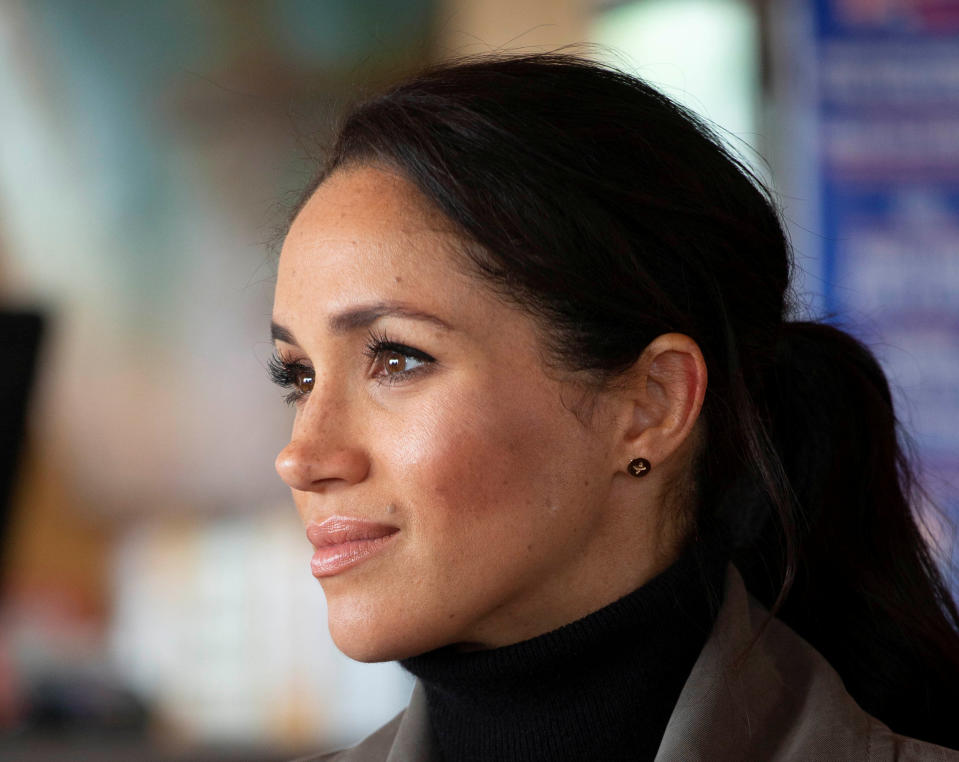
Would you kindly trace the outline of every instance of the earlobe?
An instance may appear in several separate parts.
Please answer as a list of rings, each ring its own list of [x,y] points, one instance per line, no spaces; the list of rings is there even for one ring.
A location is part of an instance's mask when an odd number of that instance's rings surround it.
[[[631,414],[622,442],[628,465],[627,472],[634,476],[643,476],[649,473],[650,462],[662,463],[670,458],[690,437],[701,411],[707,383],[707,372],[702,353],[695,341],[684,334],[672,333],[662,335],[649,344],[630,372],[631,378],[627,389]],[[645,470],[633,464],[641,461],[646,464]],[[634,457],[637,452],[643,453],[643,458]]]

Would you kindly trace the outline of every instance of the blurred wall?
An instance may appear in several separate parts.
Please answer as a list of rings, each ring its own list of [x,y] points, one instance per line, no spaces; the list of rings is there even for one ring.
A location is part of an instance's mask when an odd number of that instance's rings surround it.
[[[309,546],[271,461],[288,436],[291,417],[266,377],[276,238],[297,193],[309,177],[335,110],[362,88],[427,61],[431,44],[431,2],[134,2],[42,0],[0,4],[0,296],[5,306],[30,306],[48,317],[14,516],[5,547],[6,586],[0,666],[0,723],[18,735],[116,731],[181,744],[265,744],[289,748],[350,740],[406,700],[408,681],[395,666],[361,668],[335,653],[325,631],[322,594],[308,572]],[[348,700],[353,685],[367,686],[370,695]],[[16,695],[9,712],[1,705],[11,683]],[[5,679],[4,655],[15,663],[14,676]]]
[[[519,2],[512,0],[441,0],[436,13],[436,42],[435,53],[437,58],[486,53],[497,50],[532,51],[549,50],[576,43],[589,41],[589,26],[593,13],[599,4],[590,0],[526,0]]]

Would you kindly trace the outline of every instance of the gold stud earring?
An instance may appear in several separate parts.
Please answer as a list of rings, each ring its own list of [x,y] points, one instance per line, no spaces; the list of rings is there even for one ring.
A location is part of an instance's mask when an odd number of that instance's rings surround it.
[[[639,478],[648,474],[651,468],[650,462],[646,459],[641,457],[631,460],[627,466],[628,473],[633,476]]]

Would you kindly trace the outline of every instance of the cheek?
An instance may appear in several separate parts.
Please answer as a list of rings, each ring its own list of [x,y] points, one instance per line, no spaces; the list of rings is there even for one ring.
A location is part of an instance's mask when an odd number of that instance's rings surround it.
[[[557,430],[555,410],[542,410],[519,399],[509,404],[502,402],[509,397],[486,395],[464,395],[448,396],[428,412],[404,439],[405,445],[397,450],[396,466],[406,473],[410,499],[422,506],[430,506],[425,515],[417,511],[413,517],[418,522],[453,524],[453,535],[467,530],[487,535],[506,534],[525,522],[556,517],[570,497],[563,485],[556,482],[554,448],[561,435]]]

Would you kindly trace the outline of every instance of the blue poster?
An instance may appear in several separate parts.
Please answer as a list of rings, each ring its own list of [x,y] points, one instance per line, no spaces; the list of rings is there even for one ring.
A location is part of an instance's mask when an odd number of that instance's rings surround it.
[[[813,25],[815,72],[814,96],[822,250],[821,255],[825,308],[830,318],[871,345],[885,367],[896,396],[900,418],[914,438],[925,481],[935,501],[959,524],[959,1],[944,0],[815,0]]]

